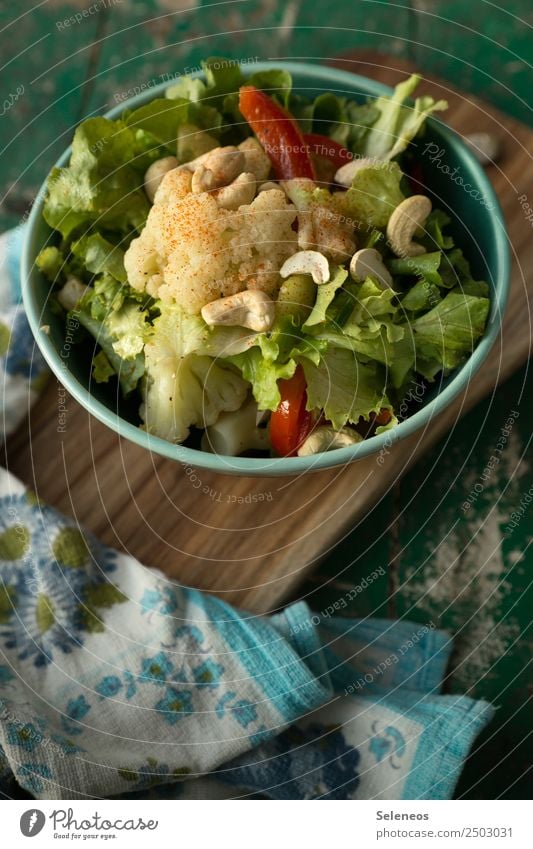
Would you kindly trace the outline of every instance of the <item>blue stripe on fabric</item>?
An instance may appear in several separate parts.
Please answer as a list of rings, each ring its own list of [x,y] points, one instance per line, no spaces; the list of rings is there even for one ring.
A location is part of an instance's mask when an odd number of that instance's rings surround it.
[[[383,705],[388,709],[395,710],[408,720],[415,721],[423,727],[412,764],[403,787],[402,798],[412,800],[439,800],[452,798],[454,790],[473,742],[477,736],[494,716],[494,708],[487,702],[474,700],[464,696],[440,696],[434,699],[409,692],[396,692],[394,696],[383,700]]]
[[[239,612],[220,600],[193,591],[190,600],[204,609],[211,622],[225,642],[280,714],[284,722],[291,723],[306,713],[326,703],[332,696],[331,690],[319,681],[293,648],[266,620],[260,617],[242,617]],[[306,615],[312,616],[309,610]]]

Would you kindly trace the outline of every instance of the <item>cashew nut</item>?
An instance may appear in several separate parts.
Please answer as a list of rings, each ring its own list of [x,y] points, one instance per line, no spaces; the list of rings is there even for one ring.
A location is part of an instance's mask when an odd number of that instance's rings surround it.
[[[88,287],[84,283],[74,276],[70,275],[63,286],[59,291],[57,296],[60,304],[67,312],[75,308],[87,290]]]
[[[194,171],[191,186],[192,192],[210,191],[227,185],[233,181],[243,169],[245,160],[243,153],[233,146],[217,147],[185,166],[190,170],[193,165]]]
[[[178,128],[177,141],[177,157],[181,163],[186,162],[194,157],[196,158],[209,152],[218,146],[217,140],[211,135],[193,124],[183,124]]]
[[[305,440],[299,448],[297,452],[300,457],[310,456],[322,452],[351,446],[362,441],[362,437],[356,431],[346,427],[338,431],[330,426],[320,426],[314,430]]]
[[[399,257],[407,257],[416,256],[426,252],[426,248],[412,240],[418,228],[423,226],[432,209],[432,205],[430,199],[422,195],[414,195],[407,198],[397,206],[390,217],[387,227],[387,236],[392,249]]]
[[[244,170],[245,158],[243,153],[233,146],[217,147],[208,153],[204,161],[204,166],[212,172],[218,186],[226,185],[234,179]]]
[[[346,187],[347,188],[351,187],[356,172],[362,169],[376,165],[376,159],[366,158],[355,158],[339,168],[334,175],[334,181],[338,184]]]
[[[266,181],[259,186],[258,190],[258,194],[263,191],[278,190],[283,191],[282,186],[279,184],[272,181]]]
[[[217,183],[211,170],[207,169],[202,163],[193,172],[191,180],[191,192],[195,194],[214,191],[217,187]]]
[[[357,281],[362,281],[368,276],[376,279],[381,284],[382,288],[392,288],[393,282],[392,276],[384,264],[381,255],[376,249],[370,248],[364,248],[354,253],[350,262],[349,271],[352,278]]]
[[[248,172],[253,172],[258,183],[267,180],[271,169],[271,161],[259,142],[254,138],[250,137],[239,144],[238,148],[243,154],[245,158],[244,169]]]
[[[211,171],[203,165],[200,165],[194,169],[191,180],[191,192],[196,195],[202,192],[213,192],[217,187],[217,183]]]
[[[156,192],[166,173],[174,169],[178,166],[178,160],[173,156],[169,156],[157,160],[150,165],[147,170],[144,177],[144,184],[145,192],[151,204],[153,204]]]
[[[274,321],[275,315],[275,304],[262,290],[244,290],[233,295],[219,299],[205,305],[201,311],[202,316],[207,324],[212,326],[217,325],[242,326],[257,332],[264,332],[270,329]]]
[[[218,190],[216,197],[217,201],[219,207],[230,210],[237,210],[240,206],[249,204],[253,201],[255,194],[256,182],[254,173],[244,172],[239,175],[232,183]]]
[[[501,150],[501,142],[499,138],[492,133],[482,132],[475,132],[463,137],[463,140],[467,145],[481,164],[486,165],[494,163],[499,157]]]
[[[280,276],[284,279],[294,274],[311,274],[313,281],[317,284],[327,283],[330,278],[330,271],[328,262],[325,256],[321,252],[310,250],[304,250],[294,254],[285,261],[280,270]]]

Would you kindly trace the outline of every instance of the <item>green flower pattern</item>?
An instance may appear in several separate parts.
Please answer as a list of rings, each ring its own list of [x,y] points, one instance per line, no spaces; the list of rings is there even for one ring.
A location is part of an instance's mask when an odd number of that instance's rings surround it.
[[[67,653],[83,645],[86,634],[105,631],[105,612],[116,604],[125,603],[126,597],[110,579],[115,567],[116,553],[100,544],[96,539],[71,526],[51,508],[37,503],[25,494],[0,498],[0,573],[2,580],[0,587],[0,634],[7,648],[15,651],[20,661],[31,657],[36,666],[46,665],[53,661],[56,652]]]

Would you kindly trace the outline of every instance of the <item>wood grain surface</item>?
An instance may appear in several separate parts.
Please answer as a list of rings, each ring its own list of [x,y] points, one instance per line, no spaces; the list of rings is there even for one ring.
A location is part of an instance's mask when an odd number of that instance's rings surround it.
[[[533,131],[470,96],[457,94],[441,81],[431,79],[422,85],[435,96],[445,96],[451,104],[446,121],[461,133],[486,130],[499,135],[504,150],[500,161],[488,171],[502,204],[508,225],[513,261],[511,295],[501,336],[465,393],[425,430],[395,445],[381,463],[373,456],[347,467],[297,478],[258,479],[223,476],[188,468],[150,453],[118,437],[67,396],[67,418],[64,432],[58,432],[58,405],[65,400],[53,379],[16,435],[6,443],[6,467],[35,489],[40,497],[74,518],[104,540],[187,585],[203,588],[256,613],[275,610],[314,566],[359,521],[418,457],[451,429],[458,418],[516,370],[527,357],[531,346],[530,310],[533,227],[519,199],[525,194],[533,206],[533,170],[530,166]],[[399,60],[369,55],[339,61],[334,64],[393,84],[412,68]]]

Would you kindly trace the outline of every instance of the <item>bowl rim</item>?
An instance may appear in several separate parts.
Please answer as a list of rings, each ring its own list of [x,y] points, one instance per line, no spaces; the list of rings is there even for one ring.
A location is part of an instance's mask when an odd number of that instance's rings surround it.
[[[21,284],[24,307],[36,342],[50,368],[72,397],[100,421],[125,438],[148,450],[191,467],[224,474],[248,476],[286,476],[338,467],[386,450],[394,443],[410,436],[428,425],[432,419],[440,414],[465,387],[483,363],[500,332],[509,290],[510,254],[504,217],[498,198],[482,167],[457,133],[447,126],[430,118],[430,122],[442,140],[457,153],[465,169],[474,176],[478,188],[493,207],[496,256],[490,319],[486,332],[465,364],[458,369],[449,382],[436,396],[396,427],[355,445],[305,457],[257,458],[217,455],[173,443],[152,435],[124,419],[93,396],[65,365],[49,336],[42,332],[39,312],[32,292],[31,277],[35,267],[34,259],[41,246],[34,244],[37,225],[41,223],[47,180],[41,185],[27,222],[21,260]],[[318,82],[339,88],[344,91],[374,96],[389,95],[392,90],[389,86],[364,76],[328,66],[279,60],[240,64],[246,77],[252,71],[281,68],[309,80],[314,86]],[[157,97],[173,83],[167,80],[119,103],[104,113],[104,117],[116,118],[126,109],[135,108]],[[70,145],[58,159],[54,167],[64,166],[72,152]],[[196,71],[187,76],[202,77],[203,71]]]

